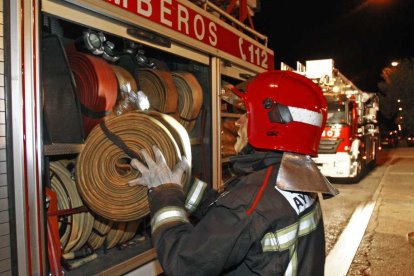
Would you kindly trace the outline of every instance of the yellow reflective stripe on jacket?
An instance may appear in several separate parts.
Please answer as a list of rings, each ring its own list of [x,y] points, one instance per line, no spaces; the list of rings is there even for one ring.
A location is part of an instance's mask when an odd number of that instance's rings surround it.
[[[299,235],[300,237],[306,235],[310,233],[317,228],[317,227],[322,215],[321,208],[319,203],[317,203],[314,210],[303,217],[301,218],[300,222],[299,231]]]
[[[275,232],[266,233],[261,242],[263,251],[283,251],[289,249],[296,241],[298,237],[306,235],[312,232],[317,226],[320,220],[321,216],[321,211],[319,203],[317,203],[314,209],[310,212],[304,216],[299,219],[299,221],[293,224]]]
[[[304,216],[299,219],[299,221],[293,224],[275,232],[270,232],[265,234],[261,241],[263,252],[278,251],[282,251],[289,250],[290,261],[284,275],[297,275],[297,264],[298,264],[296,248],[299,237],[307,235],[314,231],[317,227],[320,221],[322,214],[319,202],[315,206],[313,210]]]
[[[165,207],[157,211],[151,220],[152,232],[153,232],[159,227],[164,224],[172,222],[185,222],[189,223],[189,221],[187,217],[187,212],[183,209],[178,207],[170,206],[169,207]]]
[[[290,276],[297,275],[297,267],[298,263],[296,251],[296,245],[294,244],[289,250],[290,257],[290,261],[284,275],[286,276]]]
[[[195,179],[195,181],[190,190],[187,196],[185,204],[186,209],[190,212],[194,212],[195,210],[198,206],[203,196],[205,190],[208,184],[198,179]]]

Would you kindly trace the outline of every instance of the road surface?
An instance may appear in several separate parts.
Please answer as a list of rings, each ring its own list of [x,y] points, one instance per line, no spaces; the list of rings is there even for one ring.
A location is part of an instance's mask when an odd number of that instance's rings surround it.
[[[407,233],[414,232],[414,148],[403,147],[394,149],[387,149],[380,151],[377,167],[369,172],[365,178],[356,184],[333,184],[342,192],[337,197],[321,201],[325,224],[327,259],[324,273],[328,276],[343,275],[414,275],[414,245],[408,242]]]

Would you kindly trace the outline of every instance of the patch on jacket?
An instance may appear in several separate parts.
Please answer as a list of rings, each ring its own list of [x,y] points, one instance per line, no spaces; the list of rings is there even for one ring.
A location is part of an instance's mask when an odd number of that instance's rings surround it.
[[[312,205],[315,201],[315,194],[296,193],[296,192],[285,191],[280,189],[276,186],[274,186],[276,190],[280,192],[286,199],[294,210],[295,210],[298,215],[300,214]]]

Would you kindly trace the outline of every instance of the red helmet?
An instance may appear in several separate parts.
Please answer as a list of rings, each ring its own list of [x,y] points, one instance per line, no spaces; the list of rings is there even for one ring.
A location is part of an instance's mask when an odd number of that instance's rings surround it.
[[[321,89],[309,79],[299,74],[288,71],[279,71],[275,70],[259,74],[246,84],[246,91],[242,92],[233,87],[233,91],[244,101],[247,110],[248,118],[247,134],[249,143],[256,148],[287,151],[316,156],[318,147],[323,129],[325,125],[327,113],[327,105]]]

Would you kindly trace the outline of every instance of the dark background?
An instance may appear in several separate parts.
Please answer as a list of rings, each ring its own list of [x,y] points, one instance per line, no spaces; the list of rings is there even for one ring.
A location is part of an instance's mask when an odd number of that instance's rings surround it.
[[[391,61],[405,58],[414,57],[414,0],[332,0],[328,1],[308,0],[299,1],[295,0],[282,1],[278,0],[260,0],[260,11],[253,16],[255,29],[269,37],[269,47],[275,52],[275,69],[279,69],[281,60],[295,69],[297,60],[305,65],[306,60],[333,58],[336,68],[361,89],[368,92],[378,92],[378,82],[382,80],[381,75],[382,68],[389,66]]]

